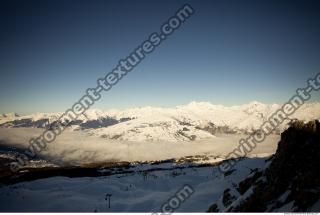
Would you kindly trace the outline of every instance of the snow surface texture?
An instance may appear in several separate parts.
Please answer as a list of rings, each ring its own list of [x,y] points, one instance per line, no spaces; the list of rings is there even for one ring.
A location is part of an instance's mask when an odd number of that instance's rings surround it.
[[[71,126],[72,130],[82,130],[91,135],[111,139],[143,142],[160,141],[173,142],[211,139],[222,133],[249,133],[259,128],[263,122],[267,120],[270,115],[279,109],[282,105],[274,104],[263,104],[255,101],[248,104],[228,107],[220,105],[216,105],[206,102],[192,102],[187,105],[174,108],[165,108],[149,107],[135,108],[123,110],[112,110],[104,111],[93,109],[88,110],[85,114],[79,117],[80,122],[91,122],[83,126],[75,124]],[[287,120],[279,128],[278,133],[286,128],[290,119],[297,119],[307,121],[316,119],[320,119],[320,103],[307,103],[301,107]],[[34,121],[46,119],[50,122],[54,121],[63,113],[38,113],[29,115],[21,116],[15,113],[0,115],[0,127],[7,123],[5,126],[10,127],[13,120],[30,119]],[[112,120],[110,124],[106,123],[105,119]]]
[[[237,163],[234,171],[231,175],[225,176],[220,173],[218,167],[205,167],[181,169],[182,170],[157,171],[151,172],[145,177],[137,172],[126,174],[114,175],[106,177],[90,178],[87,177],[79,178],[55,177],[16,184],[0,188],[0,202],[6,204],[0,204],[0,211],[15,211],[32,212],[36,211],[49,212],[95,212],[160,212],[161,206],[165,203],[180,189],[186,184],[191,185],[195,192],[184,202],[179,207],[175,212],[205,212],[212,202],[216,202],[225,189],[236,184],[245,178],[253,168],[265,166],[265,159],[261,158],[243,159]],[[105,200],[106,194],[112,194],[110,209],[106,200]]]

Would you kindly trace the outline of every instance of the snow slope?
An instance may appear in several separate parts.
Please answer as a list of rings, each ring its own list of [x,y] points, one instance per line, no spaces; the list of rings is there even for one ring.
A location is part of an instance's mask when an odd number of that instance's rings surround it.
[[[165,203],[182,187],[187,184],[192,187],[195,191],[187,200],[180,205],[176,212],[205,212],[213,201],[218,199],[221,195],[224,189],[244,179],[251,169],[259,166],[263,166],[265,159],[259,158],[245,159],[237,163],[236,167],[237,171],[226,177],[220,173],[217,166],[213,167],[189,168],[179,170],[165,170],[149,172],[146,178],[138,172],[101,177],[92,178],[88,177],[77,178],[55,177],[16,184],[0,188],[0,202],[5,203],[0,205],[0,211],[5,212],[17,212],[21,211],[26,212],[120,212],[161,212],[161,206]],[[112,194],[110,209],[108,206],[108,202],[105,198],[107,194]],[[136,167],[137,171],[141,167]]]

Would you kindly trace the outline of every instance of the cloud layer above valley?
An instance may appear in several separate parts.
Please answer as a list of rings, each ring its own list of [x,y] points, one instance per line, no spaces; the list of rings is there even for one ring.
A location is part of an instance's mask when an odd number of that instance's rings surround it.
[[[167,159],[193,155],[207,155],[224,156],[236,147],[240,138],[246,136],[242,135],[223,135],[210,139],[198,141],[182,142],[141,142],[119,141],[112,141],[107,139],[91,136],[87,133],[80,131],[66,131],[57,137],[55,141],[51,143],[45,151],[41,152],[41,156],[55,163],[61,164],[62,163],[83,164],[100,162],[119,161],[150,161]],[[2,145],[8,146],[12,146],[23,149],[29,146],[28,142],[32,137],[36,137],[44,130],[32,128],[0,128],[0,140]],[[279,138],[279,135],[271,135],[260,145],[252,152],[252,156],[261,156],[271,154],[275,152]]]

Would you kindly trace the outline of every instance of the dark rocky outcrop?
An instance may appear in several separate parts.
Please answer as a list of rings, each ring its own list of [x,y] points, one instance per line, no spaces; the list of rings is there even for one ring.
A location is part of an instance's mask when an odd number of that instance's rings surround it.
[[[48,123],[49,125],[49,119],[46,118],[38,120],[33,121],[31,118],[25,118],[27,119],[23,119],[15,120],[1,124],[0,123],[0,127],[14,127],[12,128],[25,127],[41,128],[45,128]]]
[[[227,125],[223,126],[217,126],[213,123],[209,122],[207,125],[201,126],[195,126],[196,129],[201,130],[208,132],[213,135],[220,134],[233,134],[237,133],[237,131],[236,129],[232,129],[228,126]]]
[[[81,120],[74,120],[70,122],[69,121],[67,126],[75,125],[79,125],[80,129],[93,129],[111,126],[119,123],[128,121],[133,119],[135,118],[122,118],[118,120],[114,118],[108,117],[103,117],[96,120],[89,120],[85,121]],[[57,121],[50,123],[49,119],[45,118],[37,120],[33,120],[32,118],[27,118],[25,119],[18,119],[0,124],[0,127],[7,128],[21,128],[25,127],[38,128],[49,128],[54,126]]]
[[[276,153],[271,159],[270,165],[263,171],[256,171],[247,178],[238,184],[237,190],[240,197],[250,189],[253,190],[252,194],[236,204],[232,205],[227,201],[223,210],[231,212],[258,212],[284,210],[294,211],[299,212],[304,211],[308,211],[313,204],[319,200],[320,196],[320,125],[319,121],[312,121],[306,124],[297,120],[285,131],[281,134],[281,138]],[[221,211],[215,203],[209,207],[209,212],[216,212]],[[229,193],[228,188],[222,197],[235,198],[225,195]],[[291,204],[289,208],[281,209],[284,205]]]

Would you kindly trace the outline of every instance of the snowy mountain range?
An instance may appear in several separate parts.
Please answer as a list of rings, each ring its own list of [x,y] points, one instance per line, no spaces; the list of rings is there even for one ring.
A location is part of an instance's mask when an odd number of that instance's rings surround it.
[[[216,105],[206,102],[192,102],[186,105],[173,108],[145,107],[120,110],[110,110],[104,111],[96,109],[91,109],[70,124],[70,130],[81,130],[91,135],[114,140],[141,141],[167,141],[171,142],[184,141],[189,141],[213,138],[217,135],[221,134],[240,133],[244,134],[251,133],[257,130],[262,123],[267,120],[270,115],[279,109],[282,106],[278,104],[265,104],[255,101],[243,105],[226,107],[221,105]],[[5,128],[30,127],[37,128],[46,128],[52,122],[58,119],[63,113],[38,113],[27,115],[21,115],[14,113],[0,115],[0,127]],[[294,119],[308,121],[316,119],[320,119],[320,103],[307,103],[301,107],[274,132],[279,133],[287,127],[287,123]]]

